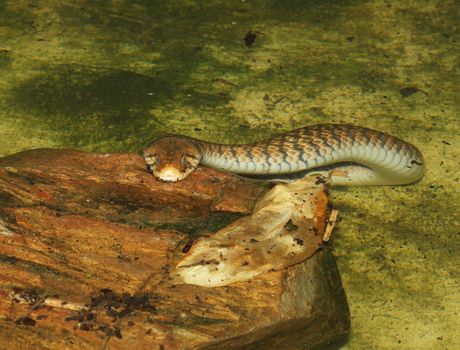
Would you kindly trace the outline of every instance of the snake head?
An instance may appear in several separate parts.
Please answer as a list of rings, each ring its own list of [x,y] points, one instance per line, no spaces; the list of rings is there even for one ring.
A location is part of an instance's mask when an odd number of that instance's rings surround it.
[[[158,180],[170,182],[175,182],[185,179],[192,171],[196,169],[201,159],[201,153],[197,146],[189,139],[177,136],[166,136],[155,141],[145,148],[143,154],[147,167],[148,172],[154,175]]]

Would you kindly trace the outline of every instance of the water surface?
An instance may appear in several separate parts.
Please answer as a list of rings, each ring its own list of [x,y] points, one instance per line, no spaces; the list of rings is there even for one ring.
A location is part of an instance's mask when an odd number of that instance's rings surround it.
[[[459,252],[460,66],[459,2],[430,0],[396,2],[379,0],[359,1],[176,1],[50,1],[34,2],[20,1],[0,1],[0,156],[35,147],[67,147],[100,152],[139,152],[151,139],[162,133],[179,133],[212,141],[229,142],[251,141],[294,128],[320,122],[345,122],[374,128],[391,133],[417,145],[426,156],[427,174],[419,184],[404,187],[360,188],[333,190],[332,199],[343,219],[335,233],[333,244],[352,312],[352,333],[345,349],[449,349],[460,348],[457,332],[460,327]]]

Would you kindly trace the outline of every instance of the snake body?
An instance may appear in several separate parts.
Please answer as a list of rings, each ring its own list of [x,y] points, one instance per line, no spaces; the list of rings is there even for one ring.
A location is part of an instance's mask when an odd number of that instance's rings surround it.
[[[274,137],[270,139],[250,144],[237,145],[218,144],[178,135],[167,136],[154,141],[143,151],[148,170],[162,181],[178,181],[184,179],[200,164],[228,172],[253,176],[263,176],[284,181],[310,175],[320,175],[329,176],[333,185],[387,185],[408,184],[418,181],[424,174],[424,163],[422,154],[416,147],[396,137],[374,130],[357,126],[342,124],[320,124],[301,128]]]

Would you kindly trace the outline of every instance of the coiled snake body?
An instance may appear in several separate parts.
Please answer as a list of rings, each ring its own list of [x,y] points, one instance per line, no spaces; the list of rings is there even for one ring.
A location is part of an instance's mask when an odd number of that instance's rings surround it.
[[[329,176],[333,185],[388,185],[407,184],[418,181],[424,174],[424,162],[421,152],[414,146],[396,137],[374,130],[357,126],[341,124],[318,124],[294,130],[257,143],[240,145],[229,145],[212,143],[178,135],[166,136],[154,141],[143,151],[148,170],[160,180],[167,181],[178,181],[187,177],[200,163],[223,171],[252,176],[264,176],[274,180],[287,181],[304,176],[315,175]]]

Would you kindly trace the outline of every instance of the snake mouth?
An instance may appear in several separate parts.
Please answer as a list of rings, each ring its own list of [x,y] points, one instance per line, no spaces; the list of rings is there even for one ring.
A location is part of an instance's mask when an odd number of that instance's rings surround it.
[[[152,173],[158,180],[166,182],[176,182],[184,179],[189,174],[182,172],[174,166],[170,166],[166,165],[161,168],[156,170],[152,168]]]

